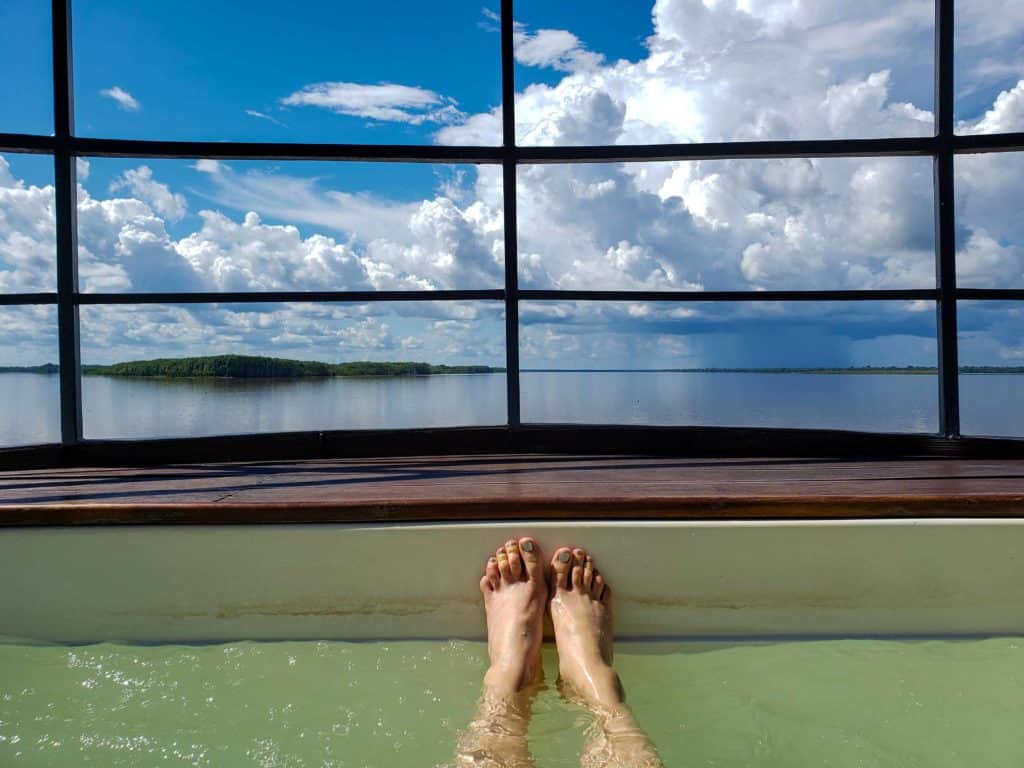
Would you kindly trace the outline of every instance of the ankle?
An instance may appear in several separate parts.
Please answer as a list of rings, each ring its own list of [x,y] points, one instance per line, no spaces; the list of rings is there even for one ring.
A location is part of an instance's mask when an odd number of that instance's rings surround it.
[[[529,663],[510,664],[499,662],[495,662],[489,667],[484,676],[484,687],[499,695],[510,695],[519,693],[528,688],[537,676],[537,671],[534,665]]]
[[[599,649],[595,647],[588,652],[569,655],[560,655],[559,661],[561,674],[567,677],[574,678],[578,676],[608,678],[618,679],[613,667],[606,662]]]
[[[595,707],[608,712],[617,710],[624,702],[624,692],[619,677],[613,668],[602,661],[581,669],[570,663],[560,666],[560,673],[563,680],[568,686],[570,695],[583,699],[588,706]]]

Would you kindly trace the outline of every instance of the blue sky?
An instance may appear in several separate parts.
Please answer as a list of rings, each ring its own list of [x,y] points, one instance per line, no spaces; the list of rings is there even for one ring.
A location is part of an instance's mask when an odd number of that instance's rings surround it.
[[[82,136],[169,139],[494,145],[501,140],[497,2],[477,0],[375,4],[251,2],[239,24],[234,3],[74,0],[76,124]],[[523,144],[639,143],[731,139],[928,135],[932,129],[931,0],[793,3],[771,0],[519,1],[516,5],[517,136]],[[455,288],[498,288],[502,278],[501,180],[495,167],[415,165],[121,160],[89,158],[80,165],[81,288],[88,291]],[[523,286],[549,288],[727,289],[932,287],[934,279],[929,161],[907,158],[525,167],[520,170],[520,275]],[[549,305],[523,308],[523,359],[527,365],[637,368],[718,365],[925,365],[934,361],[934,308],[910,302],[858,305]],[[330,359],[423,357],[434,362],[501,362],[494,329],[501,329],[500,307],[423,304],[333,317],[327,346],[313,330],[319,310],[94,312],[82,337],[92,359],[193,352],[218,333],[241,351]],[[957,115],[961,132],[1024,131],[1024,12],[995,0],[971,0],[958,12]],[[1016,201],[1024,197],[1020,156],[958,159],[958,243],[963,286],[1024,286],[1024,228]],[[5,154],[0,170],[0,291],[52,290],[52,171],[48,159]],[[19,73],[0,82],[0,131],[51,133],[48,3],[7,0],[0,9],[0,70]],[[995,305],[964,310],[965,363],[1021,364],[1024,332],[1017,307]],[[8,332],[0,362],[48,360],[48,342]]]

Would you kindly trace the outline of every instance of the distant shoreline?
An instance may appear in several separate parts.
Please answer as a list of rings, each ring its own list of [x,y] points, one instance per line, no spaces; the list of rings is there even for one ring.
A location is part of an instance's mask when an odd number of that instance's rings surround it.
[[[503,372],[503,368],[483,366],[436,365],[420,362],[383,362],[363,361],[340,363],[329,363],[253,356],[222,355],[205,357],[171,358],[123,362],[110,365],[82,365],[82,374],[87,375],[148,378],[226,378],[249,379],[283,379],[349,377],[392,377],[490,373]],[[59,365],[48,363],[40,366],[0,367],[0,373],[59,374]]]
[[[329,363],[254,356],[222,355],[216,356],[160,359],[124,362],[110,365],[82,365],[83,375],[153,378],[205,378],[284,379],[342,377],[396,377],[465,374],[505,373],[505,368],[486,366],[453,366],[414,362],[381,362],[363,361],[340,363]],[[741,368],[584,369],[554,368],[522,368],[523,373],[743,373],[770,374],[859,375],[937,375],[937,368],[921,366],[883,367],[864,366],[835,368],[786,367],[768,368],[747,367]],[[1024,374],[1024,366],[963,366],[958,370],[963,374]],[[0,366],[0,373],[57,374],[60,367],[52,362],[36,366]]]
[[[648,369],[580,369],[546,368],[521,368],[521,372],[560,373],[736,373],[781,374],[847,375],[852,374],[873,375],[937,375],[937,369],[933,367],[866,367],[826,368],[802,368],[790,367],[768,368],[670,368]],[[963,366],[958,369],[961,374],[1024,374],[1024,366]]]

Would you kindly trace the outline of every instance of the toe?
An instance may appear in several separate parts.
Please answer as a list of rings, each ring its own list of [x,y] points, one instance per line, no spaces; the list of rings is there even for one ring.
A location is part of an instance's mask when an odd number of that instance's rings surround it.
[[[591,591],[593,583],[594,569],[594,562],[592,557],[588,555],[585,557],[582,578],[582,586],[587,591]]]
[[[485,578],[487,578],[490,583],[492,589],[497,589],[500,579],[500,574],[498,566],[498,562],[495,557],[491,557],[488,561],[485,570]]]
[[[552,574],[553,583],[556,588],[568,589],[569,583],[569,575],[573,558],[571,549],[564,547],[558,549],[554,554],[552,561]]]
[[[512,577],[510,567],[508,556],[504,548],[505,547],[499,547],[495,555],[500,575],[503,581],[512,581]]]
[[[573,567],[571,573],[571,583],[573,589],[581,589],[583,580],[584,564],[586,558],[586,554],[584,550],[578,548],[573,551]]]
[[[543,569],[541,561],[540,550],[535,540],[531,537],[524,537],[519,540],[519,550],[527,578],[531,580],[540,580],[543,576]]]
[[[479,585],[481,592],[486,595],[493,591],[493,587],[489,579],[486,575],[481,578]]]
[[[504,547],[508,557],[509,567],[511,574],[513,580],[519,581],[524,573],[521,557],[517,541],[510,540],[505,543]]]
[[[574,548],[572,552],[574,559],[574,563],[576,566],[583,567],[587,554],[585,550],[581,548]]]
[[[606,606],[610,605],[611,599],[611,588],[606,584],[605,584],[600,600],[602,604]]]
[[[602,597],[602,593],[605,589],[605,585],[604,580],[600,573],[595,571],[591,588],[591,596],[595,599],[599,599]]]

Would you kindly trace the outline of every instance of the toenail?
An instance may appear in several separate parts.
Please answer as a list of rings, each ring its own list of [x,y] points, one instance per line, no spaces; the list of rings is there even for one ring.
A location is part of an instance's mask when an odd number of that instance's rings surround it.
[[[564,563],[568,563],[571,558],[571,552],[566,551],[559,554],[558,558],[560,562]]]
[[[528,541],[523,542],[521,546],[522,549],[527,552],[532,552],[534,549],[534,545],[532,541],[526,540]]]
[[[490,557],[488,561],[488,562],[493,563],[497,562],[495,557]]]

